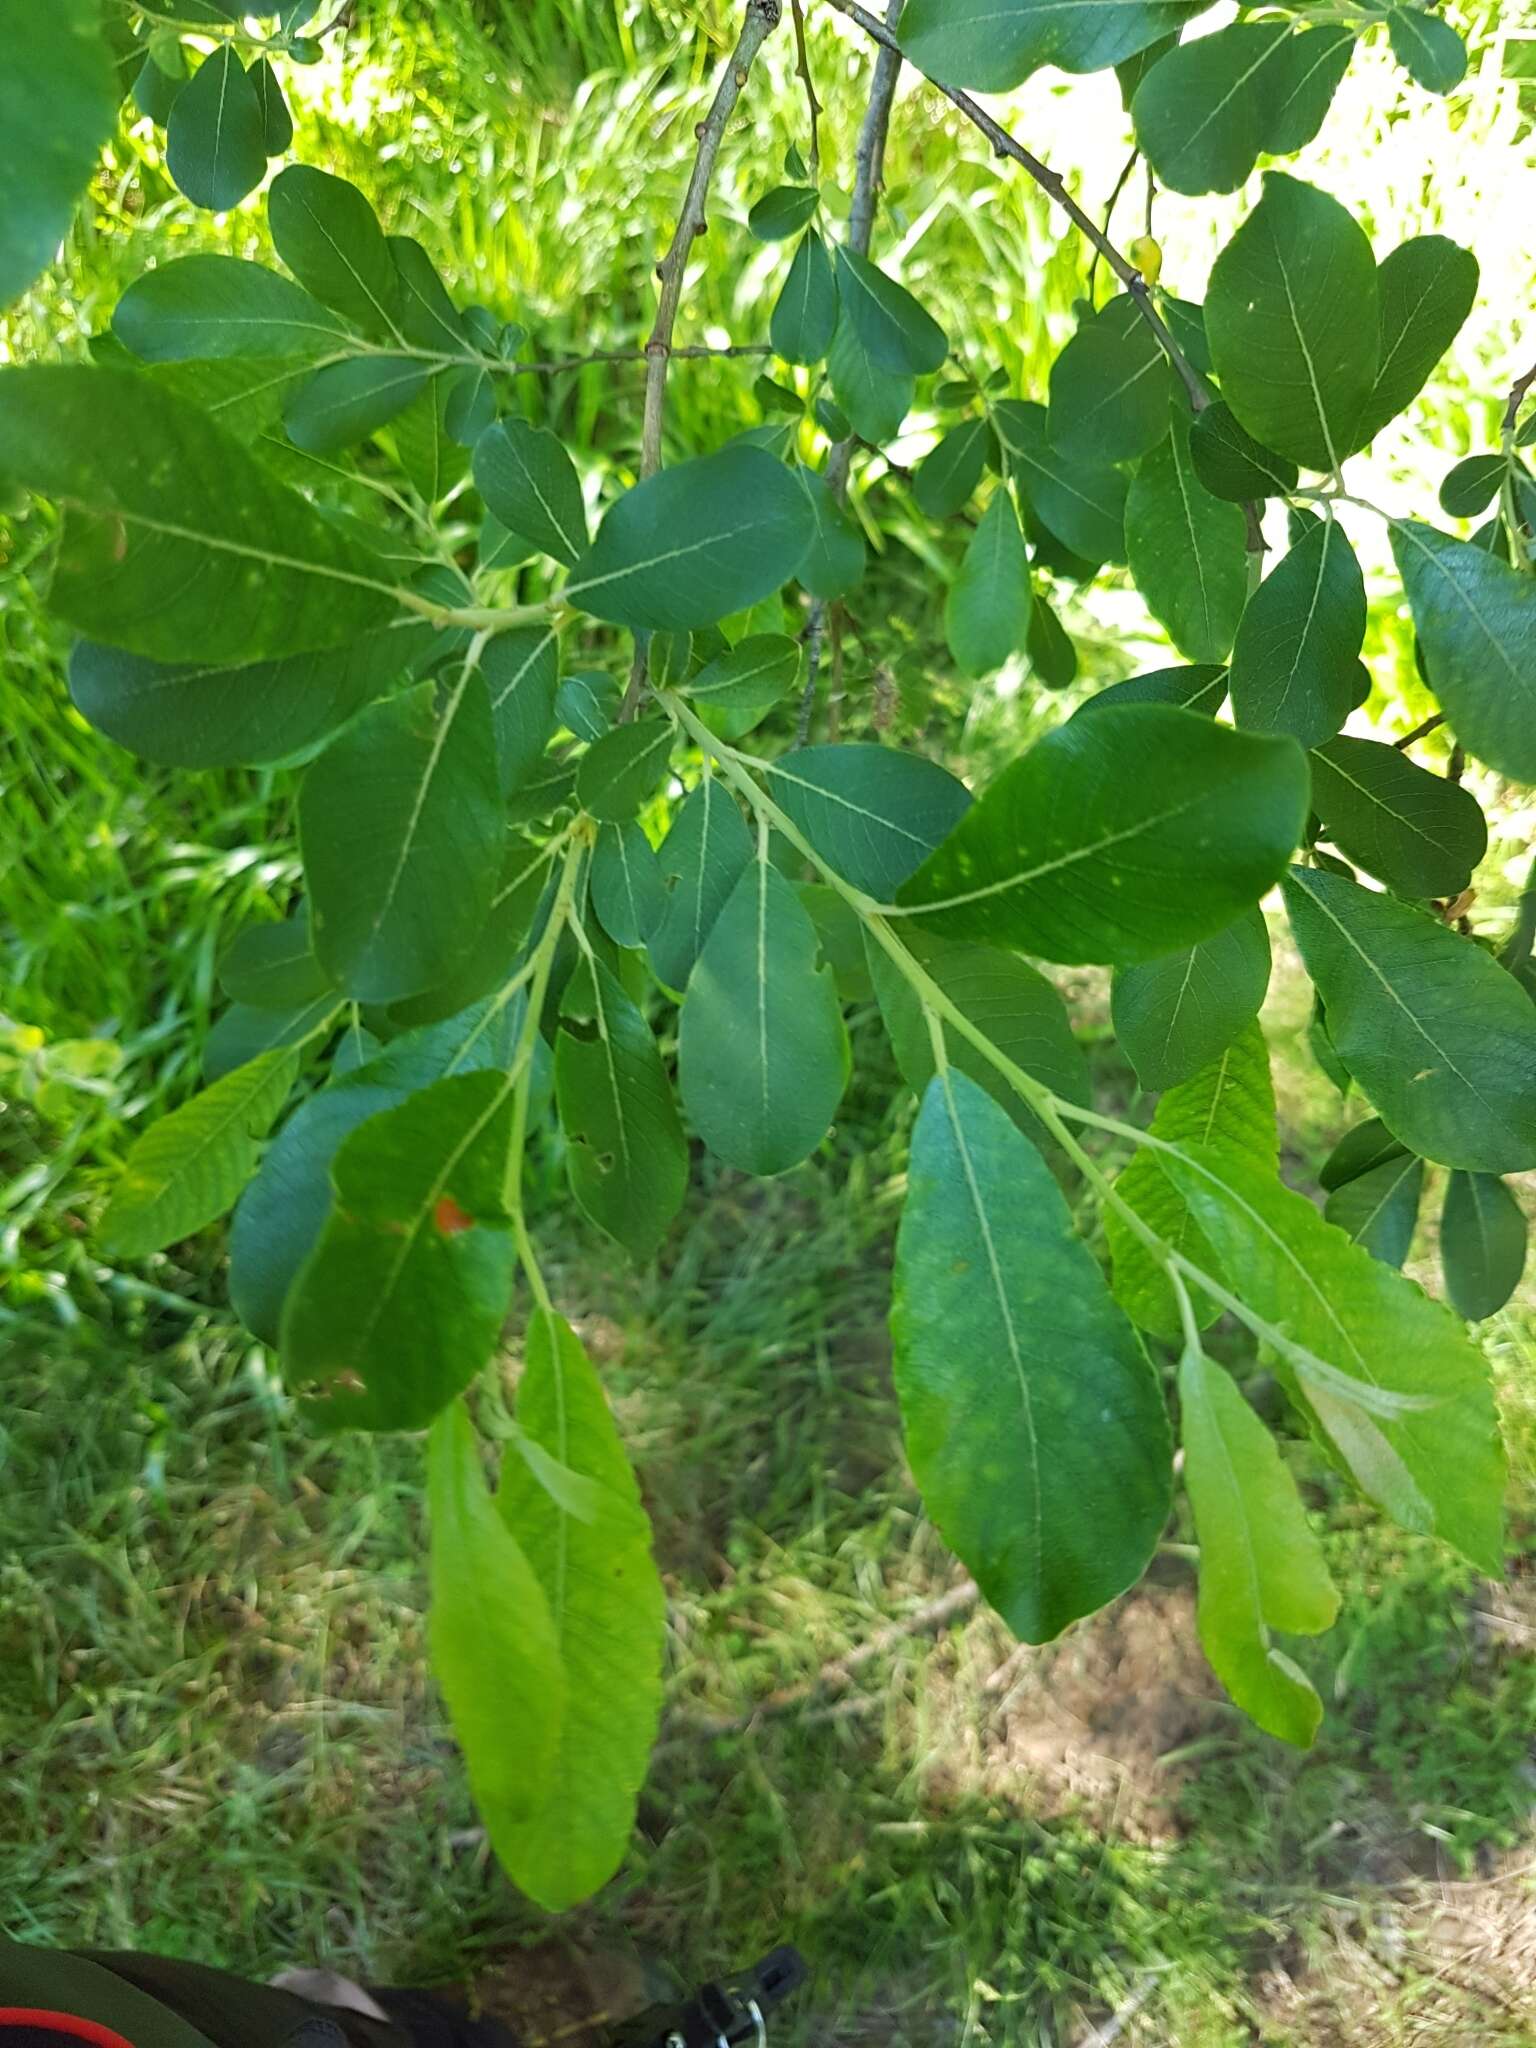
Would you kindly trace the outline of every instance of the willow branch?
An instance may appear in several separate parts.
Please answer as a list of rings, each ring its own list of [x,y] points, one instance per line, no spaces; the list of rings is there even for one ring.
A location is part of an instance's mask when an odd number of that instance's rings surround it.
[[[599,364],[650,363],[654,360],[647,346],[620,349],[597,350],[582,355],[545,361],[488,364],[492,370],[508,376],[559,376]],[[669,360],[700,359],[763,358],[772,354],[771,344],[759,343],[722,346],[694,345],[669,348]]]
[[[816,92],[809,57],[802,0],[790,0],[797,55],[797,71],[803,85],[810,127],[809,173],[813,184],[817,179],[820,167],[819,117],[824,110]]]

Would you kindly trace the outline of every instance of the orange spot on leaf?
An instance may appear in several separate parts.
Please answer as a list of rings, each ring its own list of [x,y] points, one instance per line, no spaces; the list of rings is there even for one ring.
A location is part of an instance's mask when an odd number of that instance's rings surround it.
[[[435,1226],[443,1235],[452,1235],[466,1231],[474,1227],[475,1219],[461,1208],[451,1196],[443,1196],[437,1204],[434,1213]]]

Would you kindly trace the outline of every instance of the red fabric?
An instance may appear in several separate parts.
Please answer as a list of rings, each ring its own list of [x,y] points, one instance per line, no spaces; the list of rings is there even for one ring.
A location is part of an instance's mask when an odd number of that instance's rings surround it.
[[[71,2040],[88,2044],[90,2048],[133,2048],[121,2034],[99,2023],[61,2012],[27,2008],[0,2007],[0,2028],[19,2027],[59,2034]]]

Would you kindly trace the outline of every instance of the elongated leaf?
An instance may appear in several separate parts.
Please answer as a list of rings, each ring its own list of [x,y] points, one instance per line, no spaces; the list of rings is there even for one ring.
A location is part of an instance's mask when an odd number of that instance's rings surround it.
[[[514,534],[570,567],[588,548],[586,515],[579,478],[568,454],[553,433],[515,417],[491,426],[474,445],[474,479],[489,510]]]
[[[70,225],[76,200],[89,178],[102,144],[113,125],[118,97],[109,53],[102,32],[99,0],[59,0],[59,4],[16,8],[7,23],[6,61],[0,73],[0,188],[7,197],[0,215],[0,306],[14,300],[52,260]]]
[[[811,229],[801,239],[771,316],[770,335],[774,351],[788,362],[807,365],[819,362],[827,355],[838,320],[839,305],[837,286],[831,261],[820,235]]]
[[[1528,1225],[1523,1209],[1503,1181],[1488,1174],[1453,1172],[1449,1177],[1441,1223],[1440,1247],[1447,1294],[1457,1314],[1469,1320],[1482,1320],[1503,1308],[1519,1286],[1528,1253]]]
[[[439,711],[434,709],[435,687],[427,683],[375,705],[338,737],[307,773],[300,793],[299,824],[318,958],[337,985],[360,1001],[388,1001],[427,990],[454,970],[481,934],[499,871],[503,825],[489,700],[482,675],[462,667]]]
[[[109,368],[36,366],[0,372],[0,475],[63,503],[67,517],[49,596],[50,608],[84,633],[161,660],[252,661],[340,645],[388,620],[396,605],[384,565],[280,483],[231,436],[148,378]]]
[[[705,776],[678,811],[658,855],[667,904],[648,941],[649,960],[658,979],[670,989],[683,990],[719,914],[752,856],[753,843],[734,798],[712,777]]]
[[[901,21],[901,44],[914,65],[945,83],[990,91],[1008,90],[1047,63],[1078,74],[1104,69],[1132,56],[1200,11],[1199,0],[910,0]]]
[[[1368,239],[1353,217],[1331,196],[1273,171],[1265,176],[1263,198],[1216,260],[1205,301],[1205,325],[1223,397],[1242,424],[1260,441],[1309,468],[1332,471],[1359,440],[1359,430],[1379,371],[1377,274]]]
[[[1271,1642],[1270,1630],[1313,1635],[1333,1625],[1339,1600],[1290,1474],[1265,1427],[1225,1371],[1192,1345],[1185,1353],[1179,1375],[1185,1481],[1200,1546],[1198,1621],[1204,1652],[1236,1703],[1270,1733],[1304,1748],[1311,1744],[1321,1718],[1322,1704],[1303,1672]]]
[[[1393,521],[1391,542],[1432,684],[1458,739],[1477,758],[1517,781],[1536,781],[1536,578],[1516,570],[1480,546],[1452,538],[1416,521]]]
[[[837,277],[843,315],[857,333],[871,361],[882,370],[901,376],[916,376],[937,371],[943,366],[949,349],[946,334],[913,296],[847,243],[841,243],[836,252]]]
[[[1242,1300],[1271,1324],[1281,1361],[1363,1491],[1404,1527],[1440,1536],[1485,1571],[1500,1569],[1504,1465],[1487,1365],[1448,1311],[1326,1222],[1308,1201],[1283,1186],[1273,1174],[1230,1153],[1195,1149],[1159,1155]]]
[[[1447,1165],[1496,1174],[1536,1166],[1536,1007],[1493,957],[1432,917],[1337,875],[1296,868],[1284,886],[1294,932],[1309,974],[1327,1008],[1329,1031],[1341,1058],[1392,1133],[1413,1151]]]
[[[257,263],[213,253],[199,253],[162,264],[137,278],[119,300],[112,317],[113,334],[135,355],[152,362],[254,357],[313,357],[349,347],[353,338],[342,322],[302,287]]]
[[[603,825],[594,850],[589,881],[592,905],[606,933],[622,948],[646,947],[666,912],[668,897],[657,856],[638,824]]]
[[[1453,27],[1440,16],[1418,5],[1402,4],[1391,6],[1387,16],[1388,32],[1393,54],[1419,85],[1439,95],[1451,92],[1466,76],[1468,59],[1466,45]]]
[[[545,1794],[533,1814],[492,1831],[497,1854],[516,1883],[549,1911],[565,1910],[598,1889],[617,1870],[627,1845],[661,1710],[665,1599],[636,1482],[592,1364],[569,1326],[557,1316],[537,1311],[531,1321],[516,1413],[521,1437],[506,1452],[496,1506],[547,1595],[564,1679],[565,1708],[558,1743],[546,1768],[527,1781]],[[569,1513],[524,1455],[530,1443],[582,1484],[590,1513]]]
[[[1406,1156],[1406,1148],[1393,1138],[1379,1118],[1371,1117],[1352,1127],[1344,1134],[1319,1171],[1319,1184],[1324,1190],[1333,1191],[1389,1161]]]
[[[1453,897],[1465,888],[1487,848],[1487,825],[1478,802],[1466,787],[1425,770],[1395,747],[1379,742],[1340,736],[1314,751],[1312,758],[1313,805],[1331,842],[1354,864],[1377,876],[1397,893],[1408,896]]]
[[[453,356],[469,354],[471,344],[463,322],[430,256],[420,243],[409,237],[393,235],[385,239],[396,273],[399,289],[398,317],[400,329],[406,340],[414,346]]]
[[[950,517],[968,503],[980,481],[985,466],[990,430],[986,419],[976,416],[949,430],[916,468],[913,490],[920,508],[928,517],[936,520]]]
[[[1325,26],[1295,32],[1289,21],[1241,22],[1176,47],[1154,66],[1136,93],[1132,108],[1138,142],[1162,184],[1181,193],[1234,192],[1246,181],[1260,152],[1290,153],[1315,137],[1349,61],[1355,39],[1350,29]]]
[[[1176,666],[1157,670],[1111,685],[1084,700],[1078,713],[1137,703],[1167,704],[1215,718],[1227,696],[1228,671],[1222,664]]]
[[[766,861],[756,860],[741,876],[706,937],[684,997],[679,1028],[679,1084],[684,1106],[704,1142],[726,1163],[760,1176],[782,1172],[807,1158],[824,1139],[849,1077],[847,1040],[833,976],[818,960],[816,929],[790,884]]]
[[[1154,961],[1117,970],[1112,984],[1113,1031],[1144,1089],[1165,1089],[1186,1081],[1211,1064],[1257,1014],[1269,985],[1271,960],[1269,938],[1262,911],[1256,907],[1207,941]]]
[[[861,330],[843,312],[838,319],[827,350],[828,374],[833,398],[854,433],[874,446],[883,446],[899,433],[915,397],[915,380],[910,374],[891,370],[876,361]]]
[[[388,1430],[423,1428],[467,1386],[488,1360],[507,1314],[516,1262],[504,1191],[512,1102],[508,1075],[492,1070],[447,1078],[372,1117],[344,1139],[331,1167],[335,1198],[329,1219],[289,1293],[283,1316],[281,1341],[283,1374],[320,1427]]]
[[[1070,460],[1048,442],[1046,408],[1006,399],[993,408],[993,423],[1014,467],[1015,482],[1042,524],[1089,563],[1124,559],[1127,483],[1121,471],[1110,466]]]
[[[543,912],[548,909],[554,890],[554,843],[539,845],[514,834],[504,839],[498,878],[479,935],[456,969],[418,996],[396,1000],[389,1005],[392,1023],[407,1027],[432,1024],[455,1017],[504,987],[520,963],[527,941],[543,928]]]
[[[1068,722],[1004,771],[899,894],[900,903],[941,934],[1009,944],[1049,959],[1132,964],[1212,936],[1259,900],[1278,878],[1304,824],[1309,784],[1304,759],[1290,742],[1239,734],[1190,712],[1136,703]]]
[[[908,1196],[898,1237],[892,1312],[895,1375],[910,1463],[929,1515],[1008,1625],[1026,1641],[1046,1641],[1133,1584],[1148,1563],[1168,1512],[1171,1472],[1167,1420],[1158,1386],[1128,1322],[1114,1303],[1042,1158],[998,1106],[964,1074],[952,1069],[929,1082],[913,1139]]]
[[[811,186],[784,186],[768,192],[753,205],[748,216],[748,230],[760,240],[770,242],[790,239],[808,224],[815,214],[819,201],[819,192]]]
[[[768,775],[771,793],[817,851],[842,878],[883,903],[891,900],[900,886],[943,841],[971,805],[968,791],[948,770],[924,756],[881,745],[852,743],[798,749],[775,762]]]
[[[529,780],[542,758],[554,729],[559,678],[559,634],[554,628],[531,627],[500,634],[485,645],[481,665],[489,695],[499,782],[503,795],[509,795]]]
[[[602,822],[622,824],[633,818],[664,778],[675,738],[673,724],[664,717],[613,728],[593,743],[577,767],[576,794],[583,809]]]
[[[797,642],[783,634],[750,635],[729,651],[712,659],[696,674],[681,684],[689,697],[700,706],[755,721],[786,696],[799,678],[800,650]]]
[[[1191,431],[1190,450],[1195,474],[1213,496],[1235,502],[1284,494],[1295,488],[1299,472],[1295,463],[1269,449],[1249,435],[1224,401],[1219,401],[1205,408],[1196,418]]]
[[[856,524],[840,503],[824,478],[802,466],[796,472],[810,503],[815,523],[813,543],[798,571],[798,579],[813,596],[829,601],[854,588],[864,574],[867,558],[866,545]]]
[[[1189,420],[1176,416],[1165,439],[1145,457],[1130,488],[1126,511],[1126,541],[1132,575],[1141,594],[1180,651],[1195,662],[1212,663],[1226,658],[1243,615],[1247,584],[1244,516],[1237,506],[1213,496],[1199,480],[1192,461]]]
[[[1052,365],[1049,384],[1048,438],[1062,453],[1100,466],[1135,459],[1156,447],[1169,432],[1170,410],[1178,395],[1169,361],[1150,325],[1141,318],[1134,301],[1127,293],[1082,324]]]
[[[260,57],[251,66],[248,76],[260,110],[263,148],[268,157],[282,155],[291,146],[294,132],[292,118],[275,71],[268,58]]]
[[[543,1587],[487,1490],[478,1439],[461,1404],[453,1404],[433,1425],[428,1452],[428,1501],[431,1523],[429,1636],[432,1668],[464,1758],[477,1808],[497,1850],[539,1802],[557,1757],[567,1711],[567,1682],[554,1615]]]
[[[263,105],[232,43],[225,41],[207,57],[175,99],[167,126],[166,166],[184,194],[196,205],[218,212],[234,207],[258,184],[268,168]]]
[[[1310,748],[1336,733],[1356,700],[1359,656],[1366,625],[1366,596],[1362,572],[1346,535],[1336,520],[1322,520],[1307,530],[1255,593],[1242,616],[1232,656],[1229,684],[1237,724],[1253,731],[1286,733]]]
[[[1459,332],[1475,300],[1479,271],[1473,255],[1442,235],[1416,236],[1390,253],[1377,271],[1379,311],[1379,367],[1351,445],[1362,446],[1414,399]]]
[[[1325,1218],[1376,1258],[1400,1270],[1410,1249],[1417,1222],[1423,1184],[1424,1162],[1409,1153],[1403,1152],[1351,1178],[1330,1193],[1324,1208]]]
[[[287,166],[275,179],[268,194],[268,219],[274,245],[283,263],[313,296],[370,335],[397,340],[404,339],[397,324],[403,289],[393,254],[367,199],[351,183],[305,164]]]
[[[323,366],[289,395],[282,410],[285,428],[294,445],[311,453],[329,453],[355,444],[401,414],[425,390],[429,368],[413,358],[376,354]]]
[[[948,593],[945,616],[946,638],[961,673],[974,678],[990,674],[1024,648],[1031,611],[1031,587],[1024,539],[1008,487],[1002,484],[995,490],[969,542],[961,567]]]

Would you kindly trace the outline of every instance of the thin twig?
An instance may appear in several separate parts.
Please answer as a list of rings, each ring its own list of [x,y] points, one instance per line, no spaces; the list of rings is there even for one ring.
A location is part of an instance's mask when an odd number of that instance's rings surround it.
[[[1536,384],[1536,362],[1530,369],[1514,381],[1510,390],[1502,422],[1502,429],[1507,434],[1514,434],[1520,408],[1526,396]]]
[[[1446,714],[1442,711],[1438,711],[1426,718],[1409,732],[1393,743],[1395,750],[1403,751],[1444,724]]]
[[[598,350],[579,356],[547,361],[527,363],[520,362],[498,366],[504,374],[515,376],[528,374],[550,376],[567,374],[595,364],[650,363],[652,358],[646,347],[632,347],[625,349]],[[670,360],[688,359],[766,357],[773,353],[770,343],[722,346],[694,345],[670,348]]]
[[[808,170],[813,183],[817,180],[820,168],[819,118],[823,109],[816,92],[810,67],[802,0],[790,0],[797,55],[797,71],[803,85],[810,126],[810,148],[808,160]]]
[[[1105,208],[1102,231],[1108,236],[1117,204],[1140,158],[1140,151],[1138,147],[1133,149],[1115,183]],[[1086,296],[1092,303],[1097,267],[1101,259],[1101,251],[1095,245],[1087,275]]]

